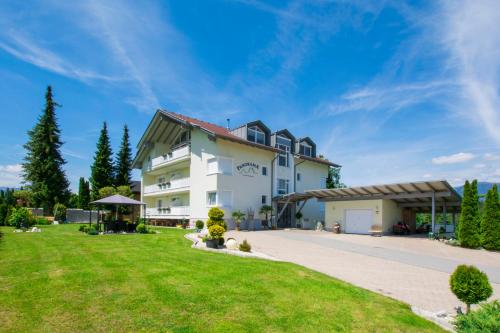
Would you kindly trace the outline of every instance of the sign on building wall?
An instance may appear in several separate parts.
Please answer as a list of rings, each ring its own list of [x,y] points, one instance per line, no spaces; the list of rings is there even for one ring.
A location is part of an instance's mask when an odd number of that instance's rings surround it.
[[[245,162],[241,164],[236,166],[237,171],[242,175],[244,176],[253,177],[259,174],[259,165],[253,162]]]

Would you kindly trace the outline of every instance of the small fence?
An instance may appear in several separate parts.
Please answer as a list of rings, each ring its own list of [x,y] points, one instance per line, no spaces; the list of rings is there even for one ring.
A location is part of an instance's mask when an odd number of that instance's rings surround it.
[[[97,221],[98,213],[96,210],[90,211],[91,210],[75,209],[67,209],[66,212],[66,221],[69,223],[88,223],[90,219],[90,215],[91,215],[91,219],[94,224]]]

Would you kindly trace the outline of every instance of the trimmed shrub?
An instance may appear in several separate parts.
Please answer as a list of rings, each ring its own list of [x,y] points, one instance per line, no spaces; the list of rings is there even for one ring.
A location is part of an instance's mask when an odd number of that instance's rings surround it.
[[[485,249],[492,250],[500,250],[500,204],[497,186],[493,184],[493,187],[487,192],[486,197],[484,204],[483,215],[481,221],[481,244]]]
[[[19,207],[17,208],[13,208],[9,216],[9,225],[13,226],[18,229],[23,228],[27,228],[33,225],[34,221],[34,219],[31,213],[27,208],[23,207]]]
[[[35,224],[38,225],[50,225],[51,223],[47,218],[41,217],[36,217],[35,220]]]
[[[141,224],[138,224],[136,228],[136,232],[143,234],[148,233],[148,231],[146,225],[143,223],[139,223]]]
[[[466,315],[459,315],[456,319],[454,323],[457,333],[473,332],[494,333],[500,332],[500,301],[496,300],[492,302],[483,304],[478,310],[472,311]]]
[[[214,207],[210,209],[208,213],[209,219],[206,224],[206,225],[208,229],[214,225],[218,225],[224,228],[224,231],[227,231],[227,225],[223,218],[224,216],[224,211],[219,208],[215,207]]]
[[[197,220],[195,223],[195,225],[198,230],[202,230],[204,226],[204,222],[201,220]]]
[[[458,239],[460,240],[461,246],[469,248],[477,248],[481,245],[480,236],[479,202],[477,188],[477,182],[475,179],[470,185],[467,180],[464,186],[464,190],[458,232]]]
[[[86,225],[80,225],[78,229],[78,231],[82,232],[86,232],[88,228],[88,226]]]
[[[99,233],[99,231],[94,227],[96,226],[90,226],[92,227],[87,227],[87,229],[86,233],[89,235],[98,235]]]
[[[469,312],[471,304],[476,304],[489,298],[492,294],[492,288],[488,280],[487,275],[473,266],[459,265],[451,276],[450,279],[450,286],[452,291],[457,297],[460,300],[467,305],[467,312]]]
[[[56,204],[55,204],[53,209],[54,219],[59,222],[65,222],[66,220],[66,207],[64,204],[58,203]]]
[[[222,226],[218,225],[213,225],[208,229],[210,237],[213,239],[218,239],[223,238],[224,232],[225,234],[225,230]]]
[[[246,239],[239,245],[239,250],[245,252],[251,252],[251,247],[250,243],[248,243]]]

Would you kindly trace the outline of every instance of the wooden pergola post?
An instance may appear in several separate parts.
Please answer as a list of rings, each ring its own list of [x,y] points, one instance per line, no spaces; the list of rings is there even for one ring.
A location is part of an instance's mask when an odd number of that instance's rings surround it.
[[[435,233],[435,193],[433,190],[432,194],[432,198],[431,196],[432,202],[431,211],[432,229],[432,233]]]

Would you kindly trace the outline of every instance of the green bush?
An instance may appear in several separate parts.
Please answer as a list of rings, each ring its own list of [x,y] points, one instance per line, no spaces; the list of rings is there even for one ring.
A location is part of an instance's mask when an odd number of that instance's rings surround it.
[[[469,312],[471,304],[476,304],[485,300],[492,295],[492,288],[488,280],[487,275],[473,266],[459,265],[451,276],[450,279],[450,285],[452,292],[457,296],[456,297],[467,305],[467,312]]]
[[[222,226],[218,225],[213,225],[208,229],[210,237],[213,239],[218,239],[223,238],[224,232],[225,234],[225,230]]]
[[[215,207],[214,207],[210,209],[208,213],[208,216],[211,220],[218,221],[222,220],[224,216],[224,211],[219,208]]]
[[[239,250],[245,252],[251,252],[251,247],[250,243],[248,243],[246,239],[239,245]]]
[[[86,232],[88,228],[88,226],[86,225],[80,225],[78,229],[78,231],[82,232]]]
[[[54,219],[60,223],[66,221],[66,207],[65,205],[60,203],[56,203],[53,209]]]
[[[96,228],[95,226],[89,226],[91,227],[87,227],[87,229],[86,233],[89,235],[98,235],[99,233],[99,232]]]
[[[204,222],[201,220],[197,220],[195,223],[195,225],[198,230],[202,230],[204,226]]]
[[[9,211],[9,207],[7,204],[3,203],[1,204],[0,205],[0,226],[5,225],[9,224],[8,223],[7,219]]]
[[[9,225],[13,226],[18,229],[21,228],[27,228],[33,225],[34,223],[34,219],[31,213],[27,208],[23,207],[19,207],[17,208],[13,208],[10,214],[9,219]]]
[[[454,323],[457,332],[460,333],[472,332],[495,333],[500,332],[500,301],[496,300],[493,302],[482,304],[480,308],[465,315],[459,315],[456,319]]]
[[[35,224],[38,225],[50,225],[51,223],[47,218],[41,217],[36,217],[35,220]]]
[[[486,197],[484,204],[483,215],[481,221],[481,244],[485,249],[492,250],[500,250],[500,204],[497,186],[493,184],[493,187],[487,192]]]
[[[143,234],[148,233],[148,230],[145,224],[143,223],[139,223],[141,224],[138,224],[136,228],[136,232]]]

